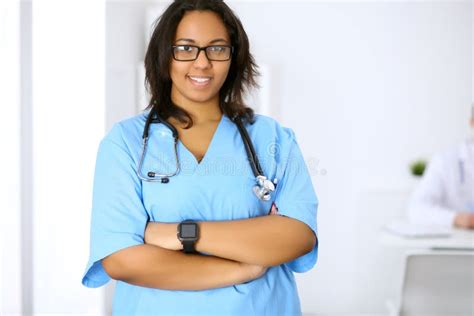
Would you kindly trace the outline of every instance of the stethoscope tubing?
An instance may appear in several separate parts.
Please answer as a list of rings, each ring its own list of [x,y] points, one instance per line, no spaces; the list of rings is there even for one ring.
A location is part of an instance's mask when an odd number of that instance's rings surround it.
[[[459,171],[460,183],[463,184],[465,183],[465,172],[464,161],[460,160],[459,161]]]
[[[239,117],[234,117],[232,120],[236,125],[244,141],[244,145],[247,155],[250,160],[250,165],[252,169],[253,173],[255,177],[262,176],[263,176],[263,171],[261,167],[257,156],[254,148],[247,131],[243,125]]]
[[[146,120],[142,136],[142,152],[137,169],[137,175],[141,180],[149,182],[157,182],[168,183],[170,177],[174,176],[179,173],[180,167],[177,147],[179,138],[176,128],[171,124],[167,122],[156,112],[155,108],[152,108]],[[143,163],[145,158],[148,147],[149,130],[152,123],[162,123],[171,131],[174,139],[175,158],[176,164],[176,170],[170,174],[157,174],[154,172],[148,172],[146,176],[142,174]],[[274,191],[277,179],[273,181],[267,179],[264,175],[254,147],[247,131],[242,122],[240,117],[234,116],[231,120],[235,123],[240,133],[249,162],[257,183],[257,185],[252,189],[259,199],[266,201],[270,200],[270,193]]]

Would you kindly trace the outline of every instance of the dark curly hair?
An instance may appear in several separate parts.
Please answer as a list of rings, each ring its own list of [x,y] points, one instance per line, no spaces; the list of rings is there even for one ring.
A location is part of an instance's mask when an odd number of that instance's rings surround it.
[[[219,92],[219,106],[223,113],[232,118],[239,117],[245,122],[254,123],[254,111],[243,103],[243,93],[258,85],[255,79],[259,74],[255,61],[249,50],[249,40],[240,20],[224,2],[219,0],[175,0],[155,22],[153,32],[145,55],[145,66],[146,72],[145,83],[148,93],[152,96],[146,109],[151,109],[150,114],[158,113],[164,120],[171,116],[183,123],[187,123],[187,129],[193,125],[192,119],[188,112],[172,102],[171,97],[171,89],[172,83],[169,71],[170,71],[171,50],[178,25],[186,12],[195,10],[204,11],[212,11],[219,15],[225,25],[231,40],[231,44],[234,48],[229,71],[226,79]]]

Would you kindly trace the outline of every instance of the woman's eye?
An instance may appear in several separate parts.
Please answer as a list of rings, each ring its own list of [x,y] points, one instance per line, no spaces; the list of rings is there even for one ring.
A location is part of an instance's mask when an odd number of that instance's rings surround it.
[[[193,50],[193,47],[189,46],[177,46],[176,49],[178,51],[185,52],[189,52]]]

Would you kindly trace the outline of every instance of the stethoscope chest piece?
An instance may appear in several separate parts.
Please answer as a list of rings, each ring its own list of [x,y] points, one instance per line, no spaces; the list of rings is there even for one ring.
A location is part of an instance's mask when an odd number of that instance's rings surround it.
[[[270,200],[271,196],[271,193],[275,190],[275,186],[277,182],[276,178],[273,182],[266,178],[265,176],[260,175],[256,177],[256,179],[257,184],[253,187],[253,191],[257,197],[261,200],[266,201]]]

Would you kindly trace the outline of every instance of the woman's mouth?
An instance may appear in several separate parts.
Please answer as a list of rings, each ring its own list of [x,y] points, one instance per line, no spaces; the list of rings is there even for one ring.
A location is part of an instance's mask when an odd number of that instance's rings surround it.
[[[196,87],[202,88],[208,86],[212,78],[210,77],[192,76],[188,76],[189,79],[192,84]]]

